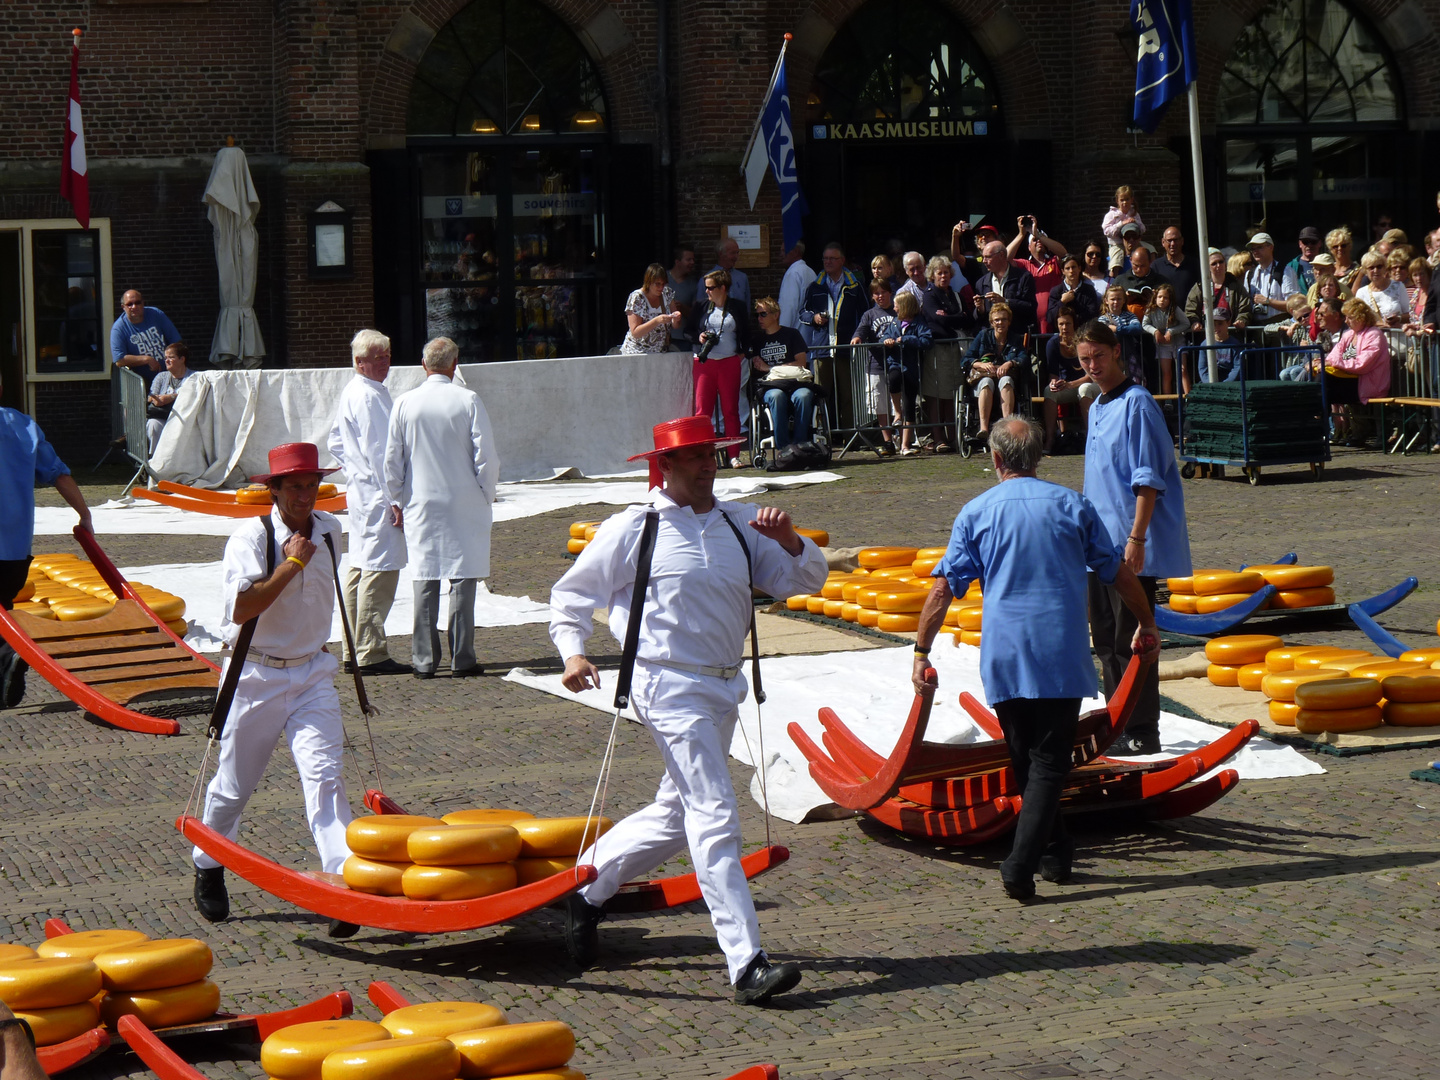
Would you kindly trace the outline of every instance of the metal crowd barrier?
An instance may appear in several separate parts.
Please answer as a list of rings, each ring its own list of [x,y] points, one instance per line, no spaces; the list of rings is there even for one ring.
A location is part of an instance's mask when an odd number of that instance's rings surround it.
[[[147,408],[147,388],[144,378],[129,367],[120,367],[118,371],[123,432],[126,441],[125,450],[127,455],[139,468],[124,489],[125,494],[143,476],[151,476],[148,463],[149,455],[148,439],[146,430]]]
[[[1379,424],[1386,452],[1407,454],[1416,449],[1425,450],[1440,443],[1440,339],[1434,334],[1409,335],[1401,328],[1387,328],[1385,332],[1390,349],[1391,377],[1388,395],[1373,401],[1378,413]],[[1393,433],[1389,422],[1389,409],[1395,409]]]

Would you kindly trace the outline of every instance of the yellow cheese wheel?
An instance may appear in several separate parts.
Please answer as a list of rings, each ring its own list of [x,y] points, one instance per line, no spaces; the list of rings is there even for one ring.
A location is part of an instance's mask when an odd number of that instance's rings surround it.
[[[857,620],[859,611],[862,610],[858,603],[842,601],[842,605],[840,615],[843,621],[854,622]]]
[[[569,527],[569,535],[571,538],[584,539],[587,529],[600,525],[600,521],[578,521],[572,523]]]
[[[319,484],[317,492],[317,499],[331,499],[336,498],[339,494],[339,490],[335,484],[326,482]]]
[[[918,557],[911,565],[912,572],[917,577],[922,578],[932,576],[933,571],[940,561],[940,557],[932,557],[930,558]]]
[[[1435,700],[1423,702],[1404,702],[1387,700],[1383,709],[1384,720],[1388,724],[1399,726],[1433,726],[1440,725],[1440,701]]]
[[[1246,593],[1218,593],[1218,594],[1196,595],[1196,612],[1200,614],[1206,614],[1222,610],[1242,602],[1248,598],[1250,594]]]
[[[567,1024],[555,1020],[519,1024],[512,1024],[451,1035],[450,1039],[462,1056],[460,1076],[474,1078],[507,1077],[565,1065],[574,1054],[575,1042],[573,1031]]]
[[[535,815],[525,811],[502,808],[477,808],[451,812],[442,816],[443,823],[449,825],[510,825],[517,821],[534,819]]]
[[[873,608],[867,608],[862,606],[860,610],[857,614],[856,622],[860,625],[866,627],[873,628],[877,627],[879,617],[881,613],[877,610]]]
[[[1372,654],[1368,654],[1361,656],[1349,656],[1343,655],[1326,658],[1315,670],[1324,670],[1348,675],[1355,670],[1387,661]]]
[[[151,1029],[194,1023],[212,1017],[219,1008],[220,994],[218,986],[207,978],[190,983],[162,988],[121,992],[113,991],[106,994],[100,1006],[101,1017],[107,1027],[114,1028],[122,1015],[134,1015]]]
[[[340,1019],[296,1024],[277,1030],[265,1039],[261,1048],[260,1063],[266,1074],[275,1080],[320,1080],[322,1064],[326,1056],[345,1047],[388,1039],[390,1034],[381,1024],[362,1020]]]
[[[436,1001],[406,1006],[389,1013],[379,1021],[392,1038],[416,1037],[443,1038],[455,1033],[488,1028],[507,1024],[506,1013],[494,1006],[478,1002]]]
[[[582,538],[572,538],[567,540],[567,553],[574,555],[580,554],[586,547],[588,541]]]
[[[49,575],[52,580],[67,584],[73,581],[85,579],[94,580],[104,580],[98,568],[88,562],[78,562],[53,570]]]
[[[883,612],[917,613],[922,609],[929,595],[929,588],[918,589],[908,588],[891,590],[880,590],[875,595],[874,607]]]
[[[1271,599],[1269,607],[1279,609],[1295,609],[1331,605],[1335,603],[1335,594],[1333,589],[1328,587],[1279,591]]]
[[[829,547],[830,537],[828,532],[824,530],[797,527],[794,527],[796,533],[811,540],[819,547]]]
[[[140,991],[180,986],[197,982],[208,974],[213,964],[213,955],[208,945],[195,938],[183,938],[146,941],[107,950],[97,955],[94,961],[102,974],[104,987],[112,991]]]
[[[22,586],[13,599],[13,602],[25,602],[31,600],[34,594],[34,582],[27,579],[26,583]]]
[[[0,966],[15,960],[36,958],[38,954],[35,950],[28,946],[17,943],[13,944],[0,944]]]
[[[860,566],[870,570],[912,564],[918,553],[918,549],[911,547],[875,547],[860,549],[856,556]]]
[[[1392,675],[1385,678],[1382,683],[1382,691],[1387,702],[1410,703],[1423,703],[1440,702],[1440,677],[1425,675]]]
[[[1408,664],[1403,662],[1382,660],[1375,663],[1363,665],[1351,670],[1350,674],[1354,677],[1382,680],[1393,675],[1418,675],[1431,669],[1421,664]]]
[[[1397,659],[1402,661],[1432,664],[1440,660],[1440,649],[1422,649],[1404,651]]]
[[[981,632],[962,629],[960,635],[960,643],[973,646],[978,648],[981,644]]]
[[[587,543],[594,539],[598,531],[599,525],[591,525],[586,528],[582,537]]]
[[[92,959],[98,954],[113,948],[128,946],[150,940],[148,935],[139,931],[124,929],[110,929],[70,933],[48,939],[40,944],[34,952],[43,957],[66,957]]]
[[[238,490],[235,496],[235,501],[242,505],[271,505],[272,497],[268,486],[256,484],[247,486]]]
[[[417,815],[394,815],[387,814],[354,818],[346,830],[347,844],[351,852],[365,858],[390,862],[409,862],[407,844],[410,833],[419,828],[441,826],[443,822],[435,818]]]
[[[944,624],[950,626],[958,628],[961,612],[970,608],[981,609],[982,604],[968,599],[951,600],[944,618]]]
[[[39,571],[48,574],[50,570],[66,564],[75,563],[80,561],[78,556],[68,553],[46,553],[33,556],[30,569]]]
[[[416,829],[408,838],[407,849],[410,860],[420,865],[441,866],[463,866],[514,861],[520,854],[520,837],[511,825],[446,825]]]
[[[910,633],[918,630],[918,614],[895,612],[882,612],[877,621],[877,628],[882,631],[894,633]]]
[[[1167,587],[1170,593],[1177,594],[1194,595],[1194,584],[1192,575],[1184,577],[1173,577],[1167,579]]]
[[[393,862],[367,859],[361,856],[351,855],[346,860],[342,868],[342,875],[348,887],[356,891],[382,896],[403,896],[402,875],[412,864],[408,862]]]
[[[71,582],[68,587],[79,590],[89,596],[103,598],[111,602],[116,599],[116,595],[105,580],[97,578],[93,579],[82,579]]]
[[[87,597],[84,601],[72,601],[52,603],[52,610],[59,621],[82,621],[98,618],[113,611],[114,604]]]
[[[971,581],[967,588],[965,597],[972,599],[982,599],[982,588],[980,580],[976,579]]]
[[[890,580],[879,580],[864,585],[857,591],[854,601],[863,607],[879,610],[878,598],[881,593],[892,595],[902,593],[909,593],[920,597],[922,603],[929,590],[929,586],[917,586],[910,583]]]
[[[902,565],[881,568],[870,571],[867,576],[877,582],[890,581],[906,581],[915,578],[910,562]]]
[[[1332,732],[1339,733],[1366,730],[1381,726],[1383,721],[1382,710],[1378,704],[1367,707],[1348,709],[1315,710],[1299,709],[1296,715],[1296,727],[1299,732],[1310,734],[1318,734],[1322,732]]]
[[[1264,662],[1266,655],[1270,650],[1283,647],[1284,643],[1278,636],[1260,634],[1239,634],[1213,638],[1205,644],[1205,655],[1211,663],[1242,666]]]
[[[859,577],[848,575],[832,576],[827,579],[820,593],[825,599],[843,599],[843,591],[844,587],[857,581],[862,582],[866,581],[869,577]]]
[[[187,634],[189,627],[187,620],[177,620],[175,621],[167,621],[165,624],[167,628],[178,636],[182,638]]]
[[[508,862],[467,866],[409,866],[402,875],[402,887],[405,897],[416,900],[464,900],[487,896],[514,888],[517,880],[514,866]]]
[[[1268,702],[1269,716],[1272,722],[1278,725],[1293,727],[1298,708],[1293,702],[1272,700]]]
[[[1214,685],[1225,687],[1233,687],[1238,685],[1240,667],[1235,665],[1229,665],[1210,663],[1207,668],[1207,678]]]
[[[364,1043],[337,1050],[328,1055],[322,1063],[321,1080],[454,1080],[461,1068],[460,1055],[453,1043],[442,1038],[410,1037]]]
[[[1255,592],[1266,584],[1264,577],[1258,571],[1206,571],[1196,572],[1192,578],[1193,592],[1199,596],[1226,594],[1247,594]]]
[[[862,587],[869,582],[869,576],[856,575],[842,585],[841,599],[847,602],[858,603],[857,594]]]
[[[46,1009],[16,1011],[15,1015],[29,1022],[37,1046],[54,1045],[76,1037],[100,1025],[99,1010],[93,1002],[86,1001],[70,1005]]]
[[[800,594],[786,598],[786,605],[788,610],[795,611],[804,611],[808,610],[808,601],[812,594]]]
[[[1297,671],[1316,670],[1334,661],[1349,659],[1363,659],[1368,656],[1373,656],[1365,649],[1347,649],[1336,647],[1321,647],[1308,650],[1295,656],[1293,669]]]
[[[561,1067],[534,1072],[528,1072],[521,1074],[512,1074],[502,1080],[586,1080],[584,1072],[569,1066],[561,1066]]]
[[[514,861],[518,886],[522,886],[543,880],[563,871],[574,868],[576,861],[576,857],[549,857],[520,858]]]
[[[974,606],[960,610],[956,617],[955,624],[965,631],[980,632],[983,628],[983,608],[979,606]]]
[[[14,609],[31,615],[40,618],[55,621],[56,617],[48,604],[31,602],[15,603]]]
[[[1252,663],[1241,666],[1237,674],[1237,684],[1241,689],[1249,691],[1260,691],[1263,679],[1268,674],[1268,670],[1263,663]]]
[[[607,817],[594,818],[576,817],[540,818],[514,823],[521,840],[521,856],[529,857],[577,856],[582,846],[582,832],[585,846],[594,843],[598,835],[603,835],[613,827],[613,821]]]
[[[1328,566],[1266,565],[1246,568],[1259,572],[1267,584],[1275,585],[1279,590],[1286,591],[1308,590],[1320,587],[1330,586],[1334,580],[1334,571]]]
[[[1192,594],[1172,593],[1169,599],[1169,605],[1172,610],[1186,614],[1198,614],[1198,598]]]
[[[944,557],[947,547],[944,546],[921,547],[916,553],[916,561],[928,559],[938,560]]]
[[[826,601],[823,596],[817,594],[807,598],[806,605],[806,609],[809,613],[819,615],[823,614]]]
[[[1314,681],[1298,685],[1295,690],[1294,701],[1300,710],[1358,709],[1378,704],[1382,696],[1381,683],[1375,679],[1358,677]]]
[[[172,594],[149,590],[141,590],[137,588],[137,593],[147,606],[163,621],[168,622],[181,619],[185,615],[186,605],[183,599]]]
[[[846,602],[840,599],[825,599],[823,607],[822,614],[829,618],[839,618]]]
[[[1332,673],[1312,670],[1304,671],[1271,672],[1262,681],[1262,691],[1269,699],[1289,702],[1293,702],[1296,687],[1305,682],[1334,678]]]
[[[101,972],[91,960],[75,958],[35,958],[12,960],[0,966],[0,1000],[13,1010],[44,1009],[70,1005],[89,1000],[101,990]]]

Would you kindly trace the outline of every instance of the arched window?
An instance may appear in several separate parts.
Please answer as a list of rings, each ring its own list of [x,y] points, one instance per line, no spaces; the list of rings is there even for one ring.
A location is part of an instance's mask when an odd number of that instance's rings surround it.
[[[1339,0],[1278,0],[1241,32],[1230,52],[1220,80],[1217,102],[1217,122],[1224,125],[1311,124],[1400,120],[1400,92],[1393,74],[1393,62],[1376,34]]]
[[[598,73],[574,34],[556,14],[532,0],[476,0],[463,9],[436,34],[417,68],[411,91],[407,129],[412,136],[519,136],[569,133],[594,134],[605,131],[606,109]]]
[[[871,0],[850,17],[827,48],[816,69],[808,101],[808,119],[813,123],[842,122],[860,124],[881,121],[996,121],[999,107],[982,57],[957,18],[940,5],[909,0]]]

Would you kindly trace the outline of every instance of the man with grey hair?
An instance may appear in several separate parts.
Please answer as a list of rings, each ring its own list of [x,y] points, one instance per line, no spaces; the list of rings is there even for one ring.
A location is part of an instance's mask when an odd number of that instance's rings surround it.
[[[355,655],[344,645],[346,672],[358,664],[365,675],[407,674],[411,669],[389,657],[384,626],[393,603],[400,570],[406,563],[405,537],[385,491],[384,470],[389,427],[393,404],[384,382],[391,364],[390,339],[374,329],[363,329],[352,338],[351,348],[355,374],[342,393],[327,448],[345,474],[349,539],[348,564],[342,582],[345,611],[354,629]]]
[[[475,393],[454,383],[458,350],[454,341],[443,337],[427,342],[421,358],[428,377],[418,388],[398,398],[391,416],[385,462],[385,484],[396,523],[405,530],[414,585],[413,661],[415,678],[432,679],[440,658],[440,636],[437,627],[441,579],[450,581],[448,632],[452,678],[483,674],[474,649],[474,608],[477,580],[489,576],[492,509],[500,467],[490,422],[484,405]]]
[[[1063,882],[1070,877],[1073,848],[1060,819],[1060,796],[1071,765],[1081,701],[1097,692],[1096,672],[1091,658],[1087,612],[1087,568],[1118,591],[1139,622],[1131,647],[1148,664],[1159,654],[1160,642],[1145,594],[1092,504],[1073,489],[1037,479],[1035,471],[1043,455],[1043,434],[1032,420],[1011,416],[992,425],[989,446],[999,482],[960,510],[919,620],[912,675],[917,693],[938,685],[928,654],[954,596],[963,596],[972,580],[984,580],[980,669],[985,693],[1004,731],[1022,803],[1011,852],[1000,868],[1006,894],[1023,902],[1034,895],[1036,869],[1046,881]]]
[[[731,278],[728,295],[732,298],[739,300],[748,310],[751,303],[751,293],[747,275],[736,267],[740,250],[738,243],[735,239],[727,237],[718,242],[716,249],[717,264],[711,269],[725,269]],[[702,282],[705,275],[701,275]]]
[[[925,293],[929,285],[925,272],[926,260],[922,253],[915,251],[908,251],[903,255],[902,262],[905,280],[896,292],[896,296],[906,293],[911,293],[922,308]]]

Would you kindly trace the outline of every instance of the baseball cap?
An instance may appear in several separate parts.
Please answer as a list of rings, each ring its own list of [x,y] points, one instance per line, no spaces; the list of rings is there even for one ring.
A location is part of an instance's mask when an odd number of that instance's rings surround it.
[[[1311,261],[1311,266],[1329,266],[1333,267],[1335,263],[1333,256],[1326,251],[1316,255]]]
[[[1308,241],[1318,243],[1322,241],[1322,237],[1319,231],[1313,226],[1305,226],[1299,231],[1297,239],[1303,241]]]
[[[1274,240],[1268,232],[1258,232],[1250,238],[1246,247],[1254,247],[1260,245],[1269,244],[1273,246]]]
[[[978,233],[990,233],[1000,237],[1000,231],[996,226],[989,224],[983,224],[974,229]]]
[[[1141,231],[1139,225],[1132,221],[1127,223],[1121,227],[1120,232],[1122,236],[1132,233],[1139,234]]]

